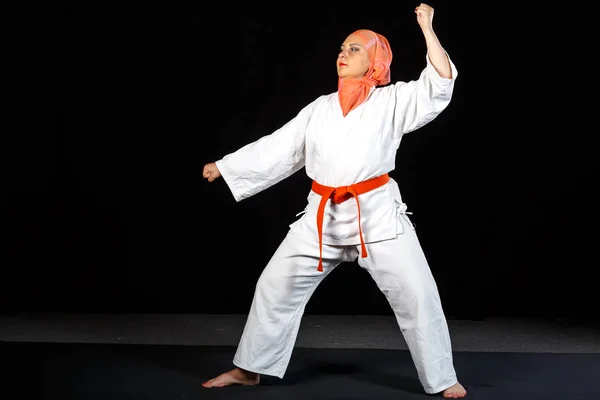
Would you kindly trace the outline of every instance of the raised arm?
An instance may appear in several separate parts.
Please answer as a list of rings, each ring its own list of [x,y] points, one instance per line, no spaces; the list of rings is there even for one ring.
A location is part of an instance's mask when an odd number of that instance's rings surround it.
[[[394,84],[394,89],[391,93],[394,104],[394,135],[399,136],[417,130],[433,120],[448,106],[452,97],[454,84],[458,74],[455,66],[440,42],[432,27],[433,13],[433,8],[426,4],[421,3],[415,10],[417,21],[422,30],[427,45],[426,66],[417,80],[406,82],[401,81]]]
[[[421,3],[415,10],[417,21],[422,30],[426,43],[428,55],[431,63],[439,75],[443,78],[450,79],[453,77],[452,73],[452,69],[447,55],[438,38],[433,29],[433,23],[434,9],[427,4]]]

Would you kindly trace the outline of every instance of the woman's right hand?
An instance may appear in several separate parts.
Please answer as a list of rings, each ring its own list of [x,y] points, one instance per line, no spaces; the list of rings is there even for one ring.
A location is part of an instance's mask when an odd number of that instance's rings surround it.
[[[214,182],[213,181],[221,176],[221,174],[217,167],[216,163],[209,163],[204,166],[203,173],[203,177],[207,179],[209,183],[210,182]]]

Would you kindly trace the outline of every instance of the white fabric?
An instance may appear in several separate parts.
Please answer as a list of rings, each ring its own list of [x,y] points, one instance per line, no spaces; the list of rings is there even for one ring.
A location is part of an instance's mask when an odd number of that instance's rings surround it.
[[[321,96],[301,110],[297,116],[273,133],[245,146],[215,163],[236,200],[240,201],[266,189],[305,167],[307,176],[323,185],[337,187],[357,183],[392,171],[395,167],[396,153],[403,135],[416,130],[431,121],[445,109],[450,101],[458,72],[451,60],[452,80],[439,77],[427,55],[425,68],[417,81],[400,82],[373,90],[367,101],[343,117],[336,93]],[[402,230],[396,222],[396,214],[399,207],[405,207],[397,184],[393,179],[384,186],[360,196],[362,234],[366,243],[392,238]],[[336,205],[328,202],[325,212],[323,228],[323,243],[338,245],[352,245],[360,243],[356,202],[352,200]],[[308,240],[317,241],[316,216],[320,196],[310,190],[305,214],[291,226],[291,230]]]
[[[340,263],[354,261],[360,253],[360,246],[323,246],[323,272],[318,272],[314,266],[320,255],[318,244],[305,240],[290,231],[264,270],[258,282],[243,334],[233,361],[234,365],[247,370],[283,378],[291,357],[305,306],[321,281]],[[431,273],[415,232],[404,217],[398,216],[398,223],[404,225],[404,233],[391,240],[370,244],[368,258],[358,258],[359,265],[368,271],[390,303],[415,365],[422,385],[426,393],[438,393],[455,384],[457,379],[453,364],[449,332],[442,308],[436,284]]]
[[[267,189],[304,167],[308,176],[323,185],[336,187],[354,184],[394,170],[396,153],[403,135],[418,129],[437,117],[450,103],[457,71],[451,60],[452,79],[441,78],[436,72],[427,55],[425,68],[417,81],[401,82],[372,90],[367,100],[343,118],[337,93],[321,96],[301,110],[296,117],[273,133],[245,146],[215,162],[237,202]],[[288,365],[306,303],[320,282],[341,262],[355,260],[360,252],[356,202],[352,199],[337,205],[329,201],[325,211],[323,230],[323,273],[317,270],[319,255],[316,215],[320,196],[311,191],[303,215],[291,225],[288,234],[269,262],[259,279],[246,325],[234,359],[238,367],[264,374],[283,377]],[[368,258],[358,258],[359,265],[368,271],[389,301],[411,353],[422,384],[427,393],[437,393],[457,383],[453,367],[449,334],[435,282],[409,219],[396,182],[391,179],[386,185],[359,196],[361,208],[361,224],[368,253]]]

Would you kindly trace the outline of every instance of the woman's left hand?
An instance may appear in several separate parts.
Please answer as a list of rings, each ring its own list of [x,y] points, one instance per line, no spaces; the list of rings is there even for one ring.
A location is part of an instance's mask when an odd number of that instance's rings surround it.
[[[427,29],[432,30],[432,22],[434,13],[434,9],[430,6],[426,4],[422,3],[417,7],[415,9],[415,13],[417,17],[417,21],[421,28],[423,30]]]

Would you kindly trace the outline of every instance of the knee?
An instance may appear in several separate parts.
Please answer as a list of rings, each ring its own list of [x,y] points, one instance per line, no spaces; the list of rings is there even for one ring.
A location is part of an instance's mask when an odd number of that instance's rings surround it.
[[[403,311],[408,319],[413,319],[417,317],[421,311],[439,307],[440,300],[436,287],[428,282],[420,280],[416,280],[409,283],[405,283],[389,289],[384,292],[390,304],[394,310],[399,310]]]
[[[289,280],[285,277],[269,269],[265,269],[259,278],[256,285],[255,292],[255,299],[263,305],[273,311],[279,310],[289,304],[293,294]]]
[[[276,291],[281,290],[285,285],[286,278],[280,274],[276,268],[270,268],[268,265],[263,271],[260,276],[256,284],[256,292],[263,292],[272,293]]]

